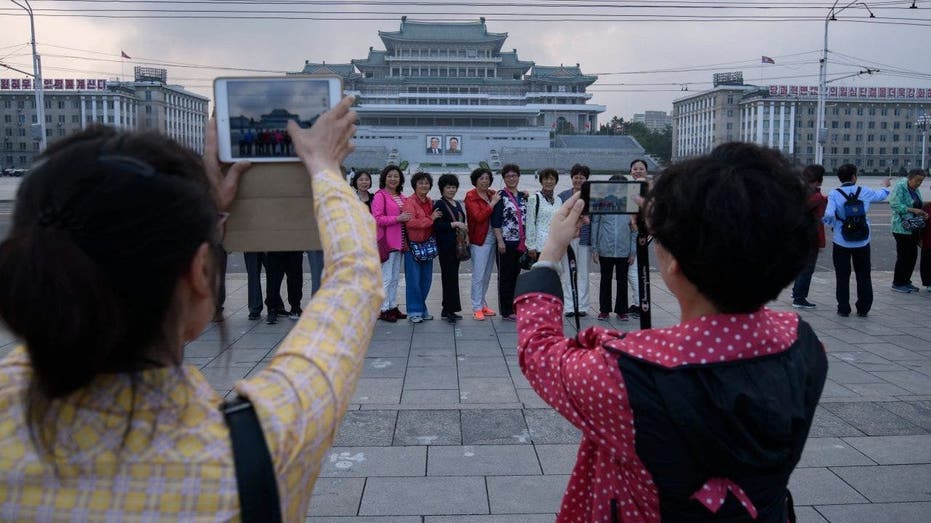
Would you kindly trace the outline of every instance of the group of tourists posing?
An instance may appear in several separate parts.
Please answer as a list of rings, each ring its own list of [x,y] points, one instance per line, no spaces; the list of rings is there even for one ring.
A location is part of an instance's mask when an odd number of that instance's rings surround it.
[[[442,291],[441,317],[452,323],[463,318],[459,286],[460,263],[469,259],[472,265],[470,295],[471,314],[474,320],[481,321],[500,313],[503,320],[516,321],[513,305],[514,291],[518,275],[536,259],[548,236],[550,224],[556,212],[592,174],[588,166],[577,164],[570,169],[572,188],[557,194],[554,190],[560,177],[557,169],[547,168],[536,174],[542,189],[532,195],[519,189],[521,172],[519,165],[509,164],[501,167],[502,189],[492,189],[494,175],[490,169],[476,168],[469,177],[474,188],[466,193],[463,202],[458,201],[459,178],[445,173],[436,181],[441,197],[435,201],[427,195],[433,187],[433,175],[423,172],[414,173],[409,182],[414,194],[403,195],[405,176],[397,166],[389,165],[382,170],[378,180],[379,190],[372,194],[373,177],[364,170],[353,174],[350,183],[370,209],[376,221],[385,297],[379,318],[387,323],[405,319],[415,323],[433,319],[426,304],[431,285],[434,259],[440,263]],[[568,256],[560,262],[565,267],[563,284],[567,298],[564,308],[565,316],[587,316],[589,307],[589,275],[593,263],[601,267],[598,319],[607,320],[613,311],[622,322],[640,314],[636,266],[636,225],[629,215],[598,215],[582,227],[580,236],[572,241],[578,272],[578,304],[574,303],[570,289]],[[498,313],[489,307],[487,295],[494,265],[498,267]],[[646,179],[647,165],[644,160],[635,160],[630,167],[631,179]],[[397,293],[402,267],[406,285],[406,313],[400,312]],[[634,298],[628,302],[628,281]],[[612,289],[612,277],[616,277],[616,289]]]

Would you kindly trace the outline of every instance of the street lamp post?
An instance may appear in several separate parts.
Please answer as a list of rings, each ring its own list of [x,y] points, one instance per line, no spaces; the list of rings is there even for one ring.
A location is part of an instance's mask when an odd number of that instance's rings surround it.
[[[854,0],[839,9],[836,7],[840,0],[836,0],[825,18],[824,31],[824,37],[822,55],[820,62],[819,77],[819,84],[817,106],[817,122],[816,153],[815,164],[823,164],[824,158],[824,147],[827,137],[827,130],[825,126],[825,107],[827,80],[828,38],[828,32],[829,22],[836,19],[836,15],[855,5],[862,5],[869,13],[869,18],[875,18],[875,16],[867,5],[863,1]]]
[[[921,132],[922,136],[921,147],[921,168],[926,171],[927,168],[926,158],[927,148],[926,143],[929,126],[931,126],[931,116],[923,113],[918,116],[917,123],[917,127]]]
[[[28,0],[22,0],[23,4],[16,0],[11,0],[13,3],[22,8],[28,13],[30,21],[32,54],[33,54],[33,82],[35,97],[36,112],[37,124],[33,126],[34,134],[39,134],[33,137],[38,139],[40,152],[45,150],[47,143],[45,124],[45,111],[43,87],[43,82],[41,74],[41,56],[37,53],[36,44],[34,18],[33,10]],[[34,133],[37,129],[38,133]]]

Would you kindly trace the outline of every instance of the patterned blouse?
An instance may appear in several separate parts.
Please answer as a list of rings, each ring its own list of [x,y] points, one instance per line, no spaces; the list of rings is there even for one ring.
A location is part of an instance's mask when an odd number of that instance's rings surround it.
[[[0,363],[0,520],[23,522],[95,521],[131,522],[150,521],[239,521],[240,508],[228,429],[219,408],[222,400],[196,368],[189,366],[145,370],[138,375],[134,394],[129,374],[102,375],[83,391],[54,402],[58,427],[55,449],[60,455],[53,465],[38,454],[31,440],[23,400],[31,372],[27,352],[20,346]],[[274,462],[284,522],[304,521],[322,457],[330,445],[354,389],[383,296],[373,220],[353,190],[337,175],[327,172],[313,175],[315,206],[327,267],[327,278],[265,369],[235,385],[235,391],[253,402]]]
[[[491,220],[491,226],[496,229],[501,228],[503,238],[506,243],[516,246],[524,242],[526,232],[524,228],[526,223],[527,203],[527,198],[523,192],[517,192],[515,195],[510,193],[505,189],[500,190],[501,198],[494,208]],[[516,199],[517,206],[513,203]]]

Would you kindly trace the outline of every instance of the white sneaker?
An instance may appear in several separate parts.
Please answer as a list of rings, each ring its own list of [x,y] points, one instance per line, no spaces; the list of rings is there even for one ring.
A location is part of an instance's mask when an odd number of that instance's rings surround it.
[[[411,323],[415,323],[415,324],[423,322],[423,318],[419,316],[411,316],[408,318]]]

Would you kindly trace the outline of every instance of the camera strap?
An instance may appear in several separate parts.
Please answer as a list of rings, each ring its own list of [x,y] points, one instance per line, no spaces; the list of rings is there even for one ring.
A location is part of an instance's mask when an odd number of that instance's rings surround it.
[[[577,273],[577,263],[574,251],[571,246],[567,246],[567,254],[569,269],[569,274],[570,284],[573,301],[573,310],[577,333],[580,332],[580,324]]]

